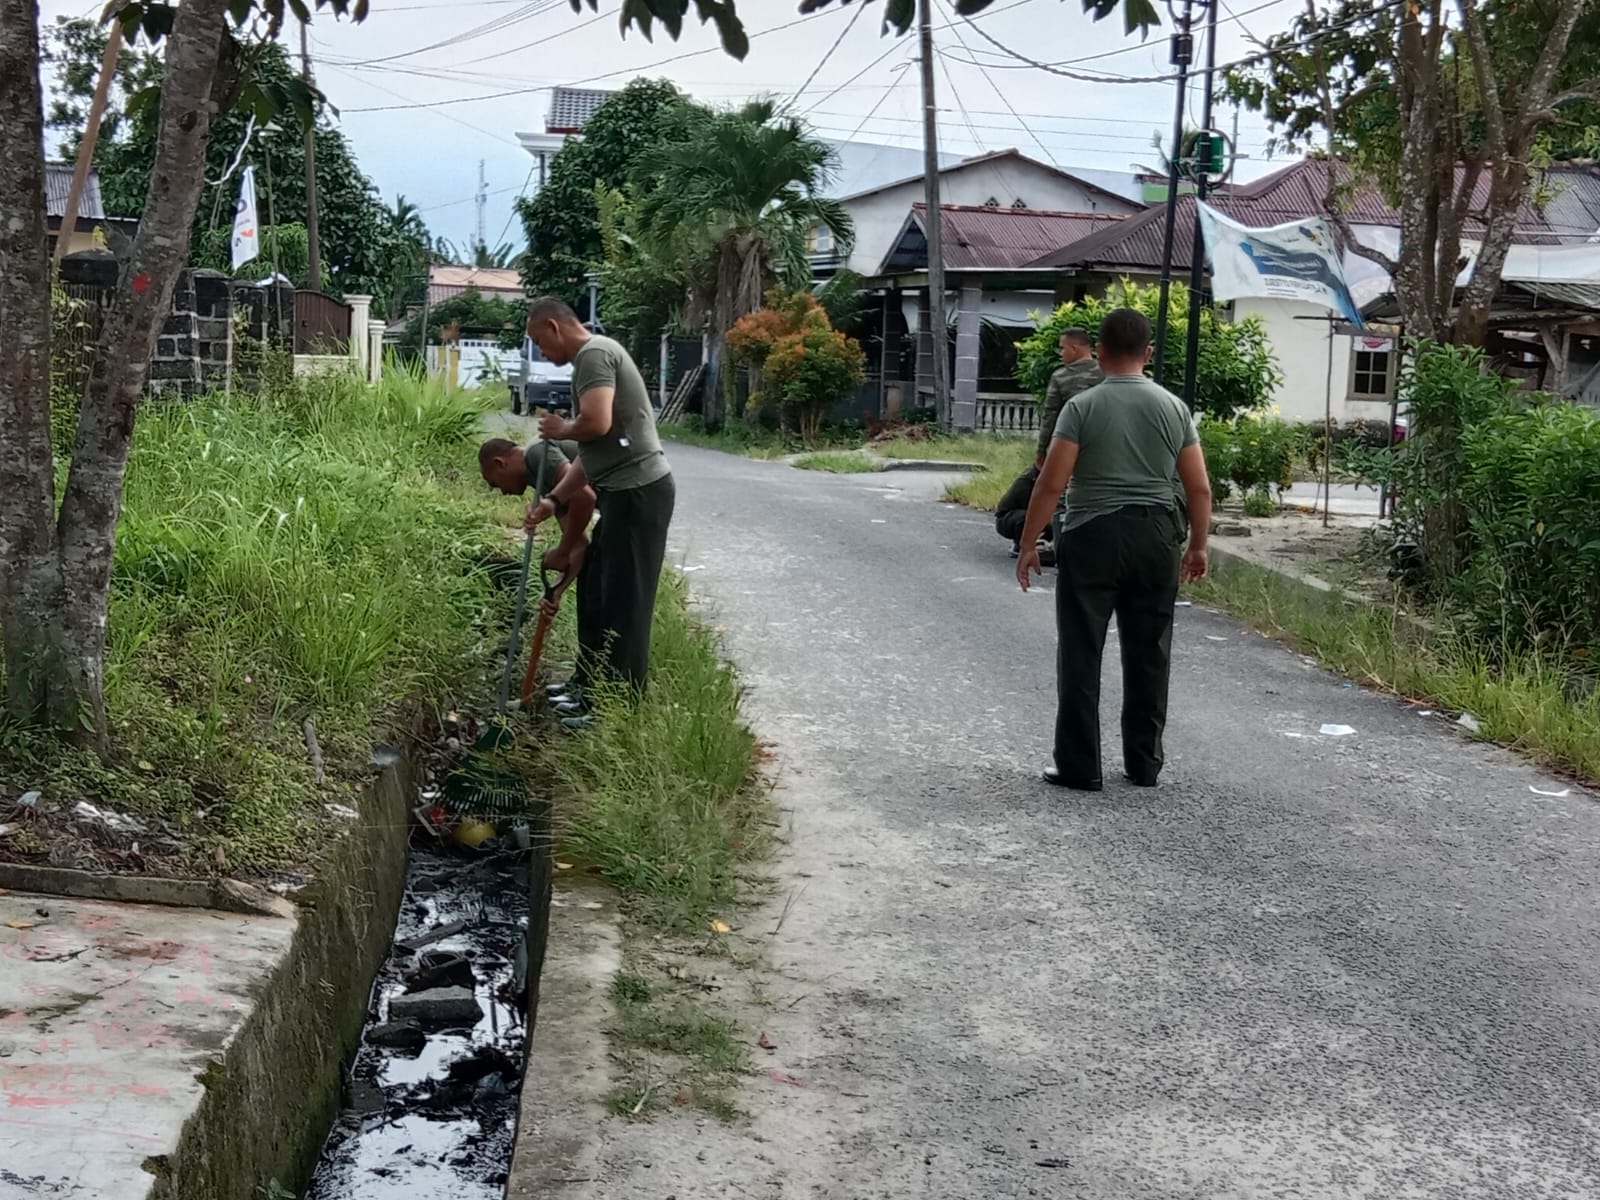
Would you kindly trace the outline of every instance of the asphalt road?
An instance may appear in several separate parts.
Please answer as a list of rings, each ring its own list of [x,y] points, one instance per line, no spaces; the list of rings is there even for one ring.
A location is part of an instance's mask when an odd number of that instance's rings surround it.
[[[937,479],[901,473],[836,478],[672,446],[680,491],[673,541],[698,595],[712,603],[751,689],[750,710],[760,733],[778,744],[793,843],[776,869],[787,909],[772,944],[777,1002],[754,1016],[779,1045],[749,1089],[752,1123],[732,1130],[688,1117],[607,1127],[602,1195],[622,1198],[973,1198],[1033,1196],[1097,1200],[1366,1197],[1489,1200],[1600,1195],[1600,804],[1553,781],[1509,752],[1469,743],[1442,722],[1345,683],[1220,614],[1179,610],[1166,775],[1154,792],[1121,781],[1116,658],[1108,645],[1104,794],[1062,793],[1039,784],[1053,713],[1052,581],[1024,596],[986,517],[936,502]]]

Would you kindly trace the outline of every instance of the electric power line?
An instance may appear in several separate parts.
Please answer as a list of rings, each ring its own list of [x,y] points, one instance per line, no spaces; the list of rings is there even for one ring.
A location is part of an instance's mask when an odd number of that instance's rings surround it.
[[[348,108],[346,112],[392,111],[439,107],[446,105],[487,101],[525,95],[546,89],[550,84],[509,89],[476,96],[454,97],[440,100],[407,102],[402,104]],[[617,76],[657,70],[673,63],[723,52],[720,44],[696,50],[687,51],[645,64],[633,65],[573,81],[550,81],[557,86],[579,87],[611,79]],[[829,8],[750,34],[750,41],[784,31],[839,10]],[[1029,0],[1013,0],[1010,4],[991,10],[995,14],[1019,6]],[[367,65],[345,62],[343,66]],[[881,61],[886,54],[874,62]]]
[[[842,30],[831,46],[823,55],[804,82],[791,98],[790,104],[796,103],[814,80],[823,67],[838,49],[866,8],[865,2],[858,5],[848,24]]]
[[[371,66],[386,63],[461,44],[508,28],[529,18],[563,6],[563,0],[530,0],[514,11],[462,32],[418,48],[381,57],[361,61],[360,65]]]
[[[1066,70],[1060,66],[1035,60],[1007,46],[968,18],[968,23],[979,35],[996,47],[999,52],[1021,64],[1017,69],[1030,68],[1087,83],[1129,84],[1174,82],[1178,77],[1175,73],[1146,76],[1131,76],[1108,74],[1094,75]],[[1279,56],[1285,51],[1310,46],[1323,38],[1369,19],[1373,16],[1402,7],[1412,0],[1391,0],[1388,4],[1312,33],[1284,45],[1270,49],[1227,63],[1217,64],[1215,72],[1224,72],[1258,64]],[[1246,10],[1246,16],[1258,10]]]

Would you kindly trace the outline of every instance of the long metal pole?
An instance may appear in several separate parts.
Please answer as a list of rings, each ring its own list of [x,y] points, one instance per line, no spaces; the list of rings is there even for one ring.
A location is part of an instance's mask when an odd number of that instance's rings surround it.
[[[305,130],[304,145],[306,203],[306,227],[308,243],[308,284],[313,290],[322,291],[323,281],[320,245],[319,216],[315,169],[316,107],[313,101],[309,121]],[[312,85],[307,23],[302,23],[300,32],[303,79],[308,88]]]
[[[123,41],[120,4],[116,13],[111,17],[108,37],[96,86],[91,100],[84,133],[81,140],[53,255],[52,271],[58,271],[72,234],[76,232],[78,215],[97,141],[99,131]]]
[[[931,364],[935,412],[943,418],[948,408],[944,271],[941,231],[942,214],[940,196],[937,120],[934,75],[931,0],[919,0],[920,71],[924,122],[925,194],[929,292],[928,303],[932,358]]]
[[[1159,384],[1164,382],[1165,352],[1170,316],[1170,291],[1175,233],[1175,218],[1179,187],[1188,68],[1192,60],[1192,41],[1191,26],[1192,0],[1185,0],[1184,10],[1172,39],[1171,60],[1177,71],[1177,80],[1173,132],[1169,161],[1168,190],[1166,200],[1159,302],[1155,336],[1154,379]]]
[[[1205,276],[1205,255],[1202,232],[1197,210],[1194,222],[1189,305],[1189,334],[1186,351],[1183,398],[1190,411],[1194,410],[1202,290]],[[1220,0],[1207,0],[1206,62],[1203,101],[1202,130],[1209,131],[1212,123],[1216,46],[1217,12]],[[1204,201],[1207,195],[1208,178],[1205,172],[1196,170],[1196,204]]]

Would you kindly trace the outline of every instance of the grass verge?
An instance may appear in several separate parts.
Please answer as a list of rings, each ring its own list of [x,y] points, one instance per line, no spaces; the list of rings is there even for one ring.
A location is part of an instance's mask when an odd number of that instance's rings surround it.
[[[943,450],[948,449],[945,457],[981,462],[985,468],[945,488],[944,500],[992,512],[1014,480],[1034,463],[1037,444],[1032,440],[979,435],[963,439],[939,439],[933,444]],[[930,453],[919,456],[933,458],[941,455]],[[966,450],[965,456],[955,451]],[[884,451],[891,456],[897,456],[891,451]]]
[[[841,452],[822,452],[803,455],[795,460],[792,465],[798,469],[841,474],[876,472],[879,468],[871,459],[861,453],[845,451]]]
[[[590,731],[549,743],[544,765],[557,788],[557,834],[563,855],[593,867],[631,899],[633,911],[659,927],[704,930],[715,911],[737,901],[742,867],[761,858],[770,847],[773,809],[756,771],[758,743],[740,714],[741,687],[713,632],[690,612],[684,577],[669,571],[663,578],[656,605],[649,686],[642,699],[602,694],[596,698],[597,722]],[[563,642],[570,646],[571,626],[563,630]]]
[[[748,1065],[750,1039],[737,1009],[692,981],[690,966],[699,960],[740,961],[727,920],[764,886],[752,873],[774,844],[775,809],[757,771],[761,748],[740,715],[741,687],[712,630],[691,610],[684,576],[668,571],[657,595],[649,687],[642,697],[600,694],[594,728],[547,742],[540,767],[554,785],[558,871],[589,868],[610,882],[624,897],[623,945],[628,971],[615,979],[610,1037],[619,1081],[605,1102],[616,1115],[643,1119],[670,1108],[692,1108],[729,1121],[738,1116],[733,1094]],[[557,655],[572,651],[573,627],[559,626]]]
[[[1591,781],[1600,779],[1600,692],[1562,665],[1536,654],[1514,653],[1492,656],[1450,626],[1448,616],[1439,614],[1427,626],[1405,620],[1397,608],[1347,600],[1338,593],[1320,595],[1253,564],[1233,565],[1190,588],[1195,598],[1222,607],[1264,632],[1286,638],[1327,665],[1366,684],[1445,709],[1471,713],[1481,724],[1480,736],[1515,748],[1544,764]]]
[[[740,1078],[750,1070],[748,1041],[735,1023],[709,1010],[680,990],[666,990],[643,975],[624,970],[613,979],[611,994],[616,1016],[611,1031],[623,1077],[605,1100],[613,1114],[640,1119],[673,1107],[699,1109],[727,1122],[740,1115],[734,1096]]]
[[[482,679],[486,633],[504,607],[481,565],[497,540],[484,518],[491,509],[471,464],[482,408],[478,397],[399,375],[371,388],[351,375],[274,383],[257,396],[214,397],[144,408],[135,432],[115,553],[106,665],[106,698],[119,754],[110,764],[16,730],[0,731],[0,790],[38,788],[53,811],[70,811],[79,798],[159,821],[175,832],[180,848],[158,862],[146,837],[143,868],[193,873],[262,868],[306,860],[320,844],[325,802],[342,799],[365,774],[373,739],[396,729],[413,705],[444,705]],[[329,777],[327,788],[316,788],[300,733],[307,717],[314,719]],[[26,861],[52,862],[60,844],[29,847],[12,838],[6,848]],[[128,869],[107,858],[101,869]]]

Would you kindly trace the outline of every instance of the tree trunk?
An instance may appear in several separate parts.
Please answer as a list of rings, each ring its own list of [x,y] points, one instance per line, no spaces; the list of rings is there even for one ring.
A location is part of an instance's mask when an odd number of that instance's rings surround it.
[[[76,719],[69,693],[60,686],[66,671],[65,642],[58,618],[64,602],[55,529],[55,477],[51,446],[50,375],[51,292],[44,203],[43,122],[39,66],[38,6],[36,0],[0,0],[0,163],[0,427],[0,643],[3,647],[4,713],[12,721],[64,726]]]
[[[93,377],[83,403],[57,531],[61,573],[67,599],[60,613],[69,648],[68,681],[83,729],[70,732],[104,751],[107,731],[103,693],[103,664],[115,534],[135,416],[157,339],[169,311],[175,283],[187,259],[191,231],[204,183],[205,156],[215,112],[213,90],[224,42],[227,0],[186,0],[178,8],[166,52],[155,159],[138,232],[119,270],[117,290],[99,345],[100,370]]]

